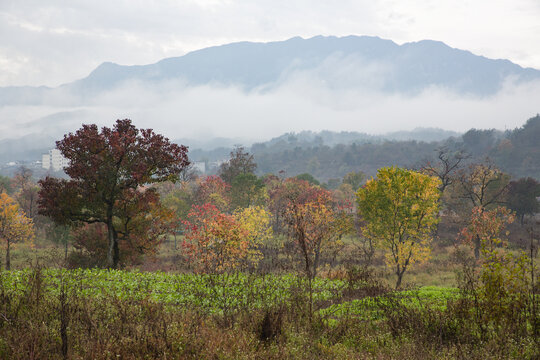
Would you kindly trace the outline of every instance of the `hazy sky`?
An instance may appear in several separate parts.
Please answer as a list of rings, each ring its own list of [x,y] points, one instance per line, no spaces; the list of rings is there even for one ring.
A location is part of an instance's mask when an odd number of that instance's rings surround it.
[[[19,85],[43,85],[54,86],[84,77],[104,60],[124,64],[146,64],[208,46],[244,40],[255,41],[283,40],[295,36],[309,37],[317,35],[373,35],[394,40],[398,43],[428,39],[441,40],[449,45],[492,58],[507,58],[521,65],[540,69],[540,0],[344,0],[338,1],[304,0],[93,0],[0,0],[0,86]]]

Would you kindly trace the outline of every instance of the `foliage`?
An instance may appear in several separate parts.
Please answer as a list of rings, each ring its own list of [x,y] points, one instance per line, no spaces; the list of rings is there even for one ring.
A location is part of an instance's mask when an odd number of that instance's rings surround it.
[[[24,242],[32,242],[35,235],[32,220],[28,218],[20,208],[13,198],[12,198],[3,192],[0,195],[0,240],[5,241],[6,251],[6,262],[5,267],[9,270],[11,265],[10,260],[10,251],[13,243]]]
[[[194,203],[200,206],[207,204],[211,204],[213,205],[222,211],[227,211],[230,207],[231,200],[230,197],[230,185],[228,184],[218,176],[209,176],[198,180],[198,187],[195,193],[194,199]]]
[[[320,185],[320,182],[312,175],[308,173],[303,173],[296,176],[297,179],[306,181],[312,185]]]
[[[220,273],[256,265],[262,256],[258,250],[259,244],[270,236],[269,221],[268,214],[261,208],[248,208],[237,212],[233,215],[223,213],[215,206],[211,204],[206,204],[202,206],[195,205],[188,215],[188,219],[184,222],[186,229],[183,246],[187,256],[197,272],[210,273]]]
[[[527,178],[523,178],[510,182],[508,186],[507,205],[511,210],[515,211],[517,215],[520,219],[522,225],[523,223],[525,215],[532,215],[540,211],[540,203],[537,199],[540,195],[540,183],[534,179],[529,177]]]
[[[466,243],[472,246],[476,238],[479,238],[481,242],[482,252],[485,256],[487,250],[490,254],[502,245],[502,241],[499,237],[506,225],[512,223],[515,218],[511,211],[503,207],[497,207],[491,210],[487,210],[481,207],[473,207],[470,217],[470,224],[462,230],[460,235]]]
[[[50,359],[67,358],[86,359],[137,358],[160,359],[219,359],[223,358],[258,359],[343,359],[378,358],[382,359],[457,358],[478,359],[495,358],[538,359],[538,344],[532,336],[520,336],[510,332],[500,337],[491,332],[479,342],[475,333],[470,331],[470,313],[463,310],[460,294],[453,289],[422,288],[412,291],[346,301],[341,291],[348,288],[344,281],[315,278],[314,282],[316,303],[322,307],[311,324],[306,323],[296,305],[298,277],[290,275],[255,276],[240,274],[235,278],[225,275],[170,274],[159,272],[132,272],[94,269],[88,270],[25,270],[0,273],[0,359]],[[237,311],[235,326],[222,322],[221,310],[226,302]],[[278,314],[270,319],[271,331],[264,331],[268,313]],[[226,289],[228,298],[216,293],[216,289]],[[224,283],[222,288],[212,287],[215,282]]]
[[[506,192],[509,181],[509,176],[500,170],[490,161],[486,160],[485,162],[472,164],[466,169],[460,169],[457,189],[458,196],[466,201],[473,207],[479,206],[485,208],[495,206],[501,203]]]
[[[486,154],[490,150],[491,150],[496,143],[500,134],[494,129],[486,130],[481,130],[473,128],[466,132],[462,137],[465,146],[467,150],[476,155]]]
[[[37,207],[39,187],[32,181],[33,171],[23,166],[21,166],[15,173],[12,183],[15,198],[27,216],[33,219],[37,216]]]
[[[540,180],[540,148],[538,145],[538,140],[540,137],[540,115],[531,118],[520,128],[518,128],[509,133],[505,141],[500,143],[495,149],[493,149],[490,155],[500,167],[511,174],[516,177],[531,177]]]
[[[359,171],[355,172],[350,172],[346,174],[343,178],[343,184],[349,184],[352,188],[356,192],[360,187],[366,178],[366,176],[363,172]]]
[[[152,189],[127,195],[119,204],[122,208],[122,216],[115,218],[114,225],[117,232],[120,257],[118,264],[124,266],[140,263],[143,255],[154,255],[162,241],[164,236],[172,233],[177,225],[176,217],[174,211],[161,204],[157,195]],[[73,244],[78,253],[71,255],[70,266],[92,267],[96,266],[101,267],[106,265],[107,253],[107,228],[103,223],[85,224],[75,230]]]
[[[12,182],[10,178],[2,175],[0,175],[0,193],[4,192],[8,194],[8,195],[11,194],[12,190]]]
[[[231,151],[229,161],[224,163],[220,166],[219,173],[220,177],[228,184],[232,184],[232,182],[238,175],[243,174],[252,174],[255,170],[257,166],[252,155],[245,151],[244,147],[239,146]]]
[[[535,263],[523,252],[513,253],[507,250],[507,241],[505,241],[503,232],[506,226],[514,221],[515,217],[510,210],[502,207],[486,210],[480,207],[475,207],[472,211],[470,225],[462,230],[461,237],[468,243],[477,239],[480,243],[480,255],[478,261],[481,267],[464,268],[463,290],[468,297],[474,300],[476,309],[474,313],[474,320],[484,337],[486,331],[506,332],[510,325],[514,327],[513,331],[525,334],[529,331],[528,324],[532,323],[533,332],[537,332],[537,315],[534,310],[536,306],[535,283]]]
[[[284,184],[284,196],[287,201],[283,216],[287,225],[289,236],[294,243],[302,259],[305,275],[310,279],[315,277],[322,257],[325,252],[336,253],[341,247],[340,237],[352,230],[350,218],[342,209],[336,206],[329,191],[311,185],[306,181],[295,179],[289,179]]]
[[[71,163],[64,171],[70,176],[71,180],[61,180],[49,177],[39,182],[41,187],[39,205],[40,213],[50,217],[57,223],[102,223],[107,226],[108,240],[107,265],[113,268],[117,267],[119,262],[118,231],[115,227],[116,219],[129,217],[122,210],[122,202],[135,200],[127,196],[135,196],[139,187],[147,184],[176,179],[178,175],[188,164],[186,147],[170,143],[168,139],[154,133],[151,129],[140,130],[131,124],[130,120],[118,120],[113,128],[103,127],[100,133],[96,125],[85,125],[74,134],[65,135],[63,140],[57,142],[57,147]]]
[[[194,192],[195,182],[185,182],[183,181],[178,184],[167,183],[170,186],[157,186],[156,189],[161,197],[163,206],[173,211],[175,215],[174,220],[174,226],[173,233],[175,245],[175,251],[177,248],[177,235],[183,233],[183,221],[185,221],[194,201]],[[169,187],[168,191],[163,188]]]
[[[233,209],[246,208],[253,205],[264,205],[267,195],[264,183],[253,174],[249,173],[247,174],[239,174],[232,180],[230,195],[231,193],[231,204]]]
[[[262,256],[259,247],[269,241],[273,234],[270,222],[270,213],[260,206],[253,206],[242,209],[235,210],[234,216],[235,220],[245,229],[245,241],[249,243],[247,260],[252,264],[256,264],[261,260]]]
[[[364,236],[372,239],[377,246],[385,250],[387,265],[392,268],[397,276],[396,287],[400,287],[403,275],[408,268],[416,263],[425,262],[429,257],[431,248],[430,244],[437,219],[439,192],[438,187],[441,183],[438,179],[412,171],[393,167],[380,169],[376,179],[369,180],[364,187],[358,190],[357,195],[358,211],[365,223],[362,229]]]

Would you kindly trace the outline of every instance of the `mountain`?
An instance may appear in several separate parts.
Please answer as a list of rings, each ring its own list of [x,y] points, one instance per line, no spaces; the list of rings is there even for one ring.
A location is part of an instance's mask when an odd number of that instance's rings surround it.
[[[236,86],[246,91],[271,89],[299,76],[308,74],[331,88],[360,88],[391,93],[414,94],[434,86],[441,87],[459,93],[479,96],[492,95],[500,89],[507,78],[519,82],[540,79],[540,70],[523,68],[507,60],[495,60],[475,55],[467,51],[452,48],[441,42],[426,40],[399,45],[390,40],[366,36],[327,37],[317,36],[309,39],[297,37],[284,41],[264,43],[241,42],[206,48],[191,52],[183,56],[164,59],[156,63],[147,65],[125,66],[107,62],[100,65],[85,78],[55,88],[39,87],[0,87],[0,105],[31,104],[47,104],[65,93],[76,98],[70,100],[83,104],[91,100],[96,95],[134,81],[149,85],[175,80],[187,86],[211,85],[226,86]]]

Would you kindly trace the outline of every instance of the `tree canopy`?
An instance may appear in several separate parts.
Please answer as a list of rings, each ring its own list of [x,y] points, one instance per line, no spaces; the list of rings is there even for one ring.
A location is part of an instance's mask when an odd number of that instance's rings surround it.
[[[144,185],[167,180],[176,180],[181,171],[189,164],[186,147],[172,143],[166,138],[148,129],[138,130],[129,119],[118,120],[112,128],[104,127],[99,131],[97,125],[84,125],[74,133],[69,133],[55,145],[70,162],[64,171],[71,178],[67,180],[48,177],[40,181],[39,203],[40,213],[50,217],[56,222],[61,224],[80,223],[104,223],[107,227],[108,242],[107,263],[109,267],[117,268],[119,259],[118,234],[120,229],[115,226],[115,222],[123,223],[117,219],[125,219],[128,215],[125,210],[135,205],[126,206],[129,201],[145,201],[144,191]]]
[[[428,259],[431,249],[430,245],[437,220],[440,180],[414,171],[393,167],[379,169],[376,179],[371,179],[367,181],[366,185],[358,190],[357,195],[358,211],[365,224],[362,228],[364,236],[371,238],[375,244],[385,250],[387,265],[393,268],[397,278],[396,288],[401,285],[403,275],[408,268],[416,262],[423,262]]]
[[[10,251],[12,243],[27,241],[31,242],[35,235],[32,220],[28,218],[20,208],[16,201],[5,193],[1,191],[0,196],[0,240],[4,241],[6,246],[6,269],[10,270]]]

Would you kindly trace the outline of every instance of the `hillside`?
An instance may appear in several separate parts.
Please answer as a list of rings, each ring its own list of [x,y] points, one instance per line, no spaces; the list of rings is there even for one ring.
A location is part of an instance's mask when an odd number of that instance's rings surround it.
[[[149,85],[175,80],[187,86],[214,85],[239,87],[245,90],[268,90],[285,82],[304,76],[314,77],[331,88],[360,88],[391,93],[415,94],[430,87],[436,86],[462,94],[482,96],[493,94],[500,90],[505,80],[511,78],[517,82],[540,79],[540,71],[529,68],[523,68],[507,60],[495,60],[475,55],[467,51],[452,48],[441,42],[426,40],[399,45],[390,40],[366,36],[327,37],[318,36],[308,39],[297,37],[282,41],[265,43],[239,42],[197,50],[183,56],[164,59],[154,64],[127,66],[107,62],[100,65],[85,78],[55,88],[39,87],[0,87],[0,105],[43,104],[62,102],[62,97],[70,97],[70,103],[86,104],[95,96],[134,81]]]

